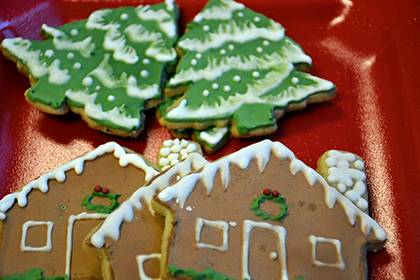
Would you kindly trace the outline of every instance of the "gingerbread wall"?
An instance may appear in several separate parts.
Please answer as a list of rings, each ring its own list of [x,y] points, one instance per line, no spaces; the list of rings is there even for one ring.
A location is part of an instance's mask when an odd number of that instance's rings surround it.
[[[66,173],[67,179],[63,184],[53,180],[49,181],[49,193],[43,194],[37,190],[32,191],[28,197],[28,205],[23,208],[16,205],[9,211],[7,219],[3,221],[0,252],[0,276],[24,271],[29,268],[38,267],[42,268],[47,276],[54,275],[65,275],[66,235],[69,216],[78,214],[87,211],[82,205],[83,198],[92,193],[94,186],[98,184],[108,187],[112,192],[122,194],[119,201],[123,201],[136,189],[145,183],[145,172],[130,165],[123,168],[119,166],[118,161],[112,154],[107,154],[93,161],[85,162],[84,172],[77,176],[73,170]],[[52,233],[52,250],[48,252],[22,252],[20,246],[22,231],[22,225],[29,220],[40,221],[50,221],[54,223]],[[75,244],[73,250],[72,279],[82,278],[89,275],[96,279],[100,279],[99,260],[90,253],[86,253],[87,248],[86,244]],[[76,221],[74,225],[74,242],[86,242],[85,235],[101,222],[101,220],[93,220],[91,221]],[[46,239],[46,230],[37,230],[29,233],[28,243]],[[32,244],[39,246],[43,244]]]
[[[224,192],[218,173],[216,177],[216,183],[209,197],[203,185],[199,183],[187,201],[184,210],[175,205],[177,220],[174,239],[170,248],[169,264],[182,268],[193,268],[199,272],[209,267],[236,279],[242,279],[241,266],[244,219],[259,222],[265,222],[284,227],[287,231],[286,237],[287,267],[289,279],[310,275],[310,279],[342,279],[360,279],[365,273],[361,264],[364,259],[361,248],[365,241],[365,237],[360,231],[360,225],[351,226],[341,206],[337,204],[331,210],[325,205],[325,194],[321,185],[310,186],[302,173],[294,176],[289,173],[289,162],[272,157],[263,174],[259,172],[255,164],[251,163],[249,170],[245,171],[232,164],[230,170],[230,184]],[[251,232],[249,271],[253,279],[281,279],[283,258],[278,246],[277,235],[271,230],[258,228]],[[230,222],[228,250],[224,252],[208,248],[198,249],[195,240],[196,222],[197,218]],[[285,197],[289,210],[289,215],[280,222],[265,221],[255,215],[250,209],[252,200],[258,196],[264,188],[276,189]],[[312,258],[312,248],[309,239],[310,235],[341,240],[342,255],[346,268],[342,270],[334,267],[321,267],[314,265]],[[335,247],[327,243],[319,244],[317,258],[328,263],[337,261]],[[202,228],[201,242],[212,244],[221,245],[221,231]],[[272,252],[279,256],[274,259]]]

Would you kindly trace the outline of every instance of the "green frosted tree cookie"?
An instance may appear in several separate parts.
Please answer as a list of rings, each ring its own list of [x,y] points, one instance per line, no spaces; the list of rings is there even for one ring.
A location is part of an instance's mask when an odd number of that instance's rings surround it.
[[[276,22],[247,8],[242,4],[229,0],[211,0],[187,27],[187,32],[178,40],[177,47],[182,56],[177,66],[175,75],[170,80],[167,86],[167,100],[161,106],[157,115],[161,124],[173,130],[181,131],[187,129],[199,130],[195,134],[212,127],[227,128],[234,137],[248,137],[273,133],[277,129],[276,122],[286,111],[304,108],[309,103],[325,101],[334,96],[335,87],[333,83],[301,71],[309,68],[312,62],[310,57],[304,53],[300,46],[287,36],[283,27]],[[214,146],[220,147],[220,143],[213,143]]]
[[[173,68],[177,58],[174,46],[177,39],[177,25],[178,10],[172,0],[168,0],[161,4],[98,10],[92,13],[87,19],[66,24],[60,27],[42,26],[42,33],[46,36],[46,40],[38,41],[20,38],[4,39],[1,45],[3,53],[18,64],[18,68],[30,76],[32,87],[26,91],[25,96],[31,104],[45,112],[56,114],[64,114],[70,109],[75,112],[81,114],[90,126],[108,133],[125,136],[136,136],[142,130],[144,122],[144,110],[157,104],[162,95],[162,88],[168,72]]]

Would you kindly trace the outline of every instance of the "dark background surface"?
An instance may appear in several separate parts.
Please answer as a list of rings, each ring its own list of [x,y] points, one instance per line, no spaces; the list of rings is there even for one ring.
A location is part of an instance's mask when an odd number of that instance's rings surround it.
[[[296,40],[313,59],[314,65],[312,73],[335,82],[338,88],[338,97],[331,102],[311,106],[306,110],[288,114],[279,121],[279,130],[269,138],[281,141],[294,151],[299,158],[315,168],[318,157],[325,151],[333,148],[351,151],[360,154],[367,162],[370,190],[371,214],[387,231],[390,237],[385,250],[369,256],[370,275],[374,279],[418,279],[420,272],[420,214],[417,208],[420,204],[420,173],[418,161],[420,157],[420,99],[419,94],[420,4],[418,0],[407,1],[293,0],[242,1],[249,7],[282,23],[290,36]],[[20,75],[13,64],[0,56],[0,197],[19,188],[44,173],[107,141],[116,141],[154,160],[158,148],[163,140],[171,137],[167,130],[159,126],[152,111],[147,114],[146,129],[138,139],[126,139],[105,135],[91,129],[77,116],[72,114],[62,117],[47,115],[37,111],[25,102],[23,93],[30,86],[25,76]],[[40,39],[39,30],[42,22],[54,26],[88,16],[93,10],[103,7],[114,7],[122,5],[138,5],[146,1],[97,1],[0,0],[0,38],[19,36],[35,39]],[[183,27],[198,12],[206,1],[200,0],[177,0],[181,7]],[[246,140],[232,139],[226,147],[208,158],[214,159],[259,140],[258,138]]]

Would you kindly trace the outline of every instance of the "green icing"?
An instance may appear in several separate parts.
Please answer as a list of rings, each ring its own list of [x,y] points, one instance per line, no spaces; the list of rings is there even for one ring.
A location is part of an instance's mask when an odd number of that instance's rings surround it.
[[[250,208],[255,214],[257,216],[264,220],[280,221],[285,217],[288,215],[288,207],[286,203],[285,198],[281,195],[275,196],[271,193],[267,195],[261,194],[256,198],[252,201]],[[267,201],[270,201],[274,203],[279,204],[279,212],[273,215],[261,209],[261,205]]]
[[[83,199],[82,206],[86,207],[87,210],[93,211],[99,213],[109,214],[113,212],[119,205],[118,198],[122,195],[118,194],[112,194],[110,193],[106,194],[102,192],[92,192],[94,193],[90,194]],[[91,203],[94,197],[101,197],[109,199],[110,203],[111,204],[107,206],[105,205],[96,205]]]
[[[170,265],[168,269],[169,271],[169,275],[173,277],[188,277],[188,279],[197,280],[233,280],[233,278],[231,278],[225,275],[210,268],[208,268],[201,272],[199,272],[191,268],[187,268],[187,269],[180,268],[174,265]]]
[[[208,151],[210,152],[214,152],[216,151],[226,143],[230,134],[229,129],[226,127],[212,127],[205,130],[197,130],[193,131],[194,140],[196,141]]]
[[[178,15],[178,9],[167,2],[162,4],[99,10],[92,13],[87,20],[77,21],[53,28],[45,25],[41,29],[46,38],[42,41],[28,40],[21,38],[5,39],[2,43],[2,48],[14,59],[20,62],[25,70],[36,80],[27,93],[27,99],[42,104],[55,110],[69,106],[83,109],[86,115],[104,127],[122,130],[127,132],[138,131],[143,127],[143,112],[149,100],[161,98],[161,89],[166,77],[166,71],[176,63],[176,53],[173,47],[177,39],[176,23]]]
[[[170,128],[191,129],[198,126],[209,127],[216,125],[222,120],[235,127],[236,136],[248,135],[261,128],[275,127],[274,111],[287,109],[290,105],[304,101],[315,94],[332,92],[335,88],[334,84],[298,70],[303,63],[310,66],[311,60],[303,51],[298,44],[284,34],[284,29],[280,24],[233,1],[223,0],[211,0],[187,27],[187,31],[180,39],[176,46],[184,53],[177,66],[175,76],[170,79],[169,87],[173,89],[186,88],[183,94],[165,101],[159,108],[159,114],[164,124]],[[194,130],[194,135],[200,132]]]
[[[25,271],[25,273],[21,274],[18,273],[6,276],[0,276],[0,280],[68,280],[68,277],[64,276],[52,276],[48,277],[44,276],[42,269],[38,268],[27,269],[29,270]]]

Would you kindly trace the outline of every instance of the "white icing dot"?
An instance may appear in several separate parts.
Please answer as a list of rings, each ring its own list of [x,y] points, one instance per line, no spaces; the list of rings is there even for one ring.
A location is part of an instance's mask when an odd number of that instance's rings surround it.
[[[150,60],[146,58],[143,59],[143,64],[147,65],[150,64]]]
[[[115,100],[115,96],[111,95],[110,94],[107,98],[108,101],[114,101]]]
[[[257,71],[253,71],[252,74],[253,77],[256,78],[260,77],[260,73]]]
[[[67,54],[67,58],[69,59],[73,59],[75,57],[74,54],[75,53],[70,52]]]
[[[173,143],[179,145],[180,143],[180,139],[177,138],[173,140]]]
[[[261,47],[257,47],[257,49],[256,49],[258,53],[262,53],[263,52],[263,48]]]
[[[90,77],[85,77],[82,81],[83,85],[86,86],[91,86],[93,82],[93,79]]]
[[[171,152],[170,148],[162,148],[159,152],[160,155],[163,156],[168,156]]]
[[[179,160],[178,159],[175,159],[171,160],[170,164],[173,165],[175,165],[179,163]]]
[[[228,85],[226,85],[223,87],[224,91],[229,92],[231,91],[231,87]]]
[[[181,155],[187,155],[188,153],[189,152],[185,149],[181,149],[180,152]]]
[[[207,90],[204,90],[203,92],[203,96],[207,96],[211,93]]]
[[[127,20],[129,16],[127,15],[129,14],[124,13],[122,14],[121,14],[120,18],[123,20]]]
[[[203,28],[204,31],[208,32],[210,29],[211,28],[207,25],[206,24]]]
[[[261,19],[258,17],[254,17],[254,21],[256,22],[260,22]]]
[[[233,78],[234,81],[237,82],[241,81],[241,77],[239,75],[235,75]]]
[[[245,15],[241,12],[239,12],[238,15],[239,17],[243,17]]]
[[[216,90],[220,87],[219,86],[217,83],[213,83],[212,86],[213,89]]]
[[[52,57],[54,55],[54,51],[50,49],[49,49],[45,51],[45,56],[50,57]]]
[[[140,75],[144,78],[148,77],[149,75],[148,71],[146,70],[142,70],[140,73]]]
[[[81,64],[77,62],[77,64],[76,62],[73,66],[74,69],[80,69],[81,68]]]
[[[196,59],[192,59],[191,61],[191,65],[197,65],[197,60]]]
[[[299,83],[299,79],[297,77],[293,77],[291,80],[292,83],[294,84],[298,84]]]
[[[341,160],[337,162],[337,167],[344,168],[349,168],[350,166],[349,162],[345,160]]]
[[[179,145],[174,145],[171,147],[171,151],[174,153],[178,153],[181,149],[181,145],[177,144]]]
[[[354,162],[354,165],[357,169],[362,170],[364,169],[364,165],[363,161],[359,160],[358,160]]]
[[[191,212],[193,210],[191,206],[187,206],[185,209],[186,211]]]
[[[174,153],[170,153],[172,154],[169,154],[167,158],[171,161],[174,160],[178,159],[179,157],[179,155]]]
[[[220,50],[220,54],[225,55],[226,54],[226,50],[222,49]]]
[[[233,227],[237,226],[237,223],[233,221],[231,221],[230,220],[229,225]]]
[[[176,178],[176,179],[178,182],[181,178],[181,176],[177,175]]]
[[[341,183],[340,182],[337,186],[337,189],[342,193],[344,193],[345,192],[347,188],[346,188],[345,184]]]
[[[79,33],[80,32],[76,29],[72,29],[70,32],[71,35],[73,36],[77,36]]]
[[[95,88],[95,90],[100,90],[101,88],[98,84]]]
[[[273,252],[270,253],[269,256],[271,260],[276,260],[278,258],[278,254],[277,253],[273,251]]]
[[[163,146],[168,147],[173,145],[173,140],[169,139],[170,140],[166,140],[163,142]]]
[[[196,145],[192,143],[190,143],[186,148],[187,152],[192,153],[190,152],[195,152],[197,149]]]
[[[268,46],[269,45],[269,41],[265,40],[264,39],[263,44],[264,46]]]
[[[234,50],[234,45],[233,44],[229,44],[228,47],[229,50]]]
[[[363,198],[359,198],[356,203],[356,204],[360,209],[364,210],[368,209],[368,202]]]
[[[168,159],[166,158],[161,158],[159,161],[159,165],[161,166],[165,166],[169,164],[170,163]]]
[[[201,59],[202,58],[202,54],[200,53],[198,53],[194,56],[198,59]]]

